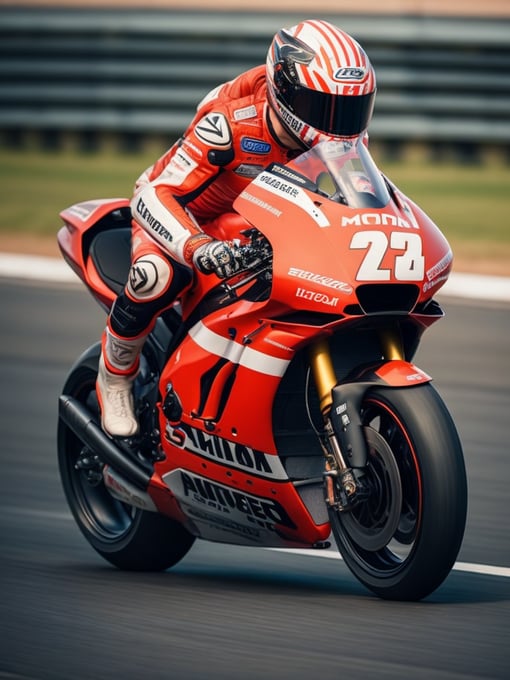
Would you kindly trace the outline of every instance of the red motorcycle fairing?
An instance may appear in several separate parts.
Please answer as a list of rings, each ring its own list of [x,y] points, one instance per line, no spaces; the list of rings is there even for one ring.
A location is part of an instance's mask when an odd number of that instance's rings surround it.
[[[65,260],[105,309],[109,310],[114,301],[119,290],[112,289],[112,282],[105,280],[104,274],[98,270],[98,264],[91,255],[91,247],[95,238],[101,233],[108,233],[112,229],[131,229],[129,199],[123,198],[99,199],[86,201],[73,205],[64,210],[59,214],[65,224],[57,234],[58,245]],[[129,257],[129,248],[126,253]]]
[[[380,324],[391,314],[398,320],[410,319],[417,337],[442,314],[425,313],[422,306],[430,301],[431,289],[440,287],[452,264],[448,243],[433,223],[401,194],[385,185],[366,152],[359,149],[375,196],[370,205],[342,204],[329,196],[309,174],[320,174],[325,157],[312,155],[309,167],[301,158],[294,165],[270,168],[259,176],[239,197],[234,205],[239,214],[218,220],[217,228],[222,237],[248,239],[239,229],[256,227],[270,243],[272,251],[270,293],[255,301],[244,294],[250,287],[251,274],[242,273],[226,283],[197,273],[194,285],[181,299],[183,322],[188,324],[188,332],[170,356],[161,374],[158,410],[164,460],[156,463],[148,492],[160,512],[183,522],[193,535],[210,540],[277,547],[311,546],[323,543],[330,534],[327,512],[316,512],[317,503],[304,504],[298,485],[291,481],[282,465],[271,427],[275,396],[292,359],[314,339],[331,337],[344,327],[347,334],[367,323]],[[108,307],[115,297],[87,251],[95,234],[110,226],[111,216],[130,207],[124,198],[111,201],[93,201],[73,206],[62,213],[66,226],[59,234],[59,244],[66,258],[101,302]],[[401,359],[383,362],[375,368],[373,380],[395,387],[410,386],[431,379],[411,363]],[[169,423],[162,408],[164,396],[171,385],[184,409],[179,424]],[[196,314],[204,299],[218,291],[224,304]],[[323,498],[322,483],[316,485],[315,496]]]
[[[96,384],[100,342],[86,350],[70,370],[59,401],[58,451],[61,480],[75,520],[94,550],[121,569],[164,570],[184,558],[196,537],[227,543],[277,547],[324,547],[332,534],[347,567],[369,590],[386,599],[419,600],[437,588],[452,568],[461,546],[467,511],[467,483],[461,443],[448,410],[426,374],[411,362],[425,330],[444,315],[432,296],[444,284],[452,266],[452,253],[446,240],[429,218],[378,171],[365,146],[354,143],[321,143],[287,165],[270,165],[241,193],[233,206],[237,213],[217,220],[215,237],[240,240],[249,247],[239,249],[240,272],[225,280],[197,273],[175,307],[161,316],[146,341],[133,391],[141,435],[128,441],[111,438],[101,429]],[[129,274],[131,212],[126,199],[81,203],[63,212],[59,243],[65,258],[107,310]]]

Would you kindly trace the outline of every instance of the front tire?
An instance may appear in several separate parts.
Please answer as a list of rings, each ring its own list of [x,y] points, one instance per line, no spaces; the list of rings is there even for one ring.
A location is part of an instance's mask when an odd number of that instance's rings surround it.
[[[61,480],[68,504],[80,530],[90,544],[103,558],[120,569],[142,571],[160,571],[171,567],[183,558],[192,546],[194,538],[185,528],[169,518],[154,512],[145,511],[122,502],[112,497],[101,478],[102,464],[97,458],[92,468],[84,469],[84,445],[62,419],[58,421],[58,461]],[[100,421],[99,410],[95,387],[100,348],[99,343],[88,350],[77,362],[71,371],[62,392],[78,400]]]
[[[362,408],[362,420],[366,435],[369,458],[367,481],[371,491],[369,499],[348,512],[329,511],[332,530],[340,552],[352,573],[375,594],[385,599],[404,600],[420,600],[435,590],[448,575],[458,555],[464,533],[467,510],[467,484],[462,448],[453,422],[443,402],[431,383],[404,389],[375,387],[366,394]]]

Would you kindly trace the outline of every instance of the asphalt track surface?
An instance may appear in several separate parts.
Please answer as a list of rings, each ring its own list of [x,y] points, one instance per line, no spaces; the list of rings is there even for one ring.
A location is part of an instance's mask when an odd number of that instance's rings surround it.
[[[176,568],[162,574],[128,574],[115,570],[94,553],[81,536],[66,506],[57,473],[55,434],[58,395],[68,369],[79,353],[98,338],[105,319],[89,295],[74,283],[0,278],[0,443],[0,680],[140,679],[341,678],[416,678],[421,679],[508,678],[510,665],[510,533],[508,529],[510,382],[510,304],[504,301],[470,300],[446,297],[441,301],[448,316],[427,331],[414,362],[435,377],[435,384],[451,410],[463,442],[469,479],[469,513],[465,538],[457,564],[445,583],[425,601],[411,604],[386,602],[375,598],[354,579],[342,561],[322,552],[313,555],[231,547],[198,542]]]

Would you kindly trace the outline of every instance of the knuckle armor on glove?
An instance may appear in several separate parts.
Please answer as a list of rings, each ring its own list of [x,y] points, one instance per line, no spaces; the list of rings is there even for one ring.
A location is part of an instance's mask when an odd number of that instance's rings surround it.
[[[237,247],[231,242],[215,240],[199,247],[195,253],[193,259],[195,265],[199,271],[206,274],[214,272],[221,278],[225,278],[234,274],[240,269],[240,263],[236,257]]]

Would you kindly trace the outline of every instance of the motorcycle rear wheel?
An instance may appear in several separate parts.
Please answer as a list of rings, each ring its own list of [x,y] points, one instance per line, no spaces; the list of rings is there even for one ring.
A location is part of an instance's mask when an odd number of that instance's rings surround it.
[[[120,569],[136,571],[161,571],[173,566],[185,556],[194,542],[194,537],[178,523],[158,513],[145,511],[122,502],[112,496],[102,481],[93,484],[84,470],[76,467],[83,449],[83,444],[69,427],[59,418],[58,427],[58,461],[61,480],[69,507],[80,530],[90,544],[103,558]],[[100,347],[96,344],[80,358],[71,371],[62,392],[78,400],[100,421],[99,410],[95,387]]]
[[[349,512],[329,511],[332,531],[345,563],[358,580],[375,594],[385,599],[416,601],[428,596],[442,583],[453,567],[462,543],[467,513],[467,483],[462,449],[455,426],[445,405],[431,383],[406,389],[375,387],[367,393],[361,410],[369,452],[368,481],[371,491],[370,498]]]

